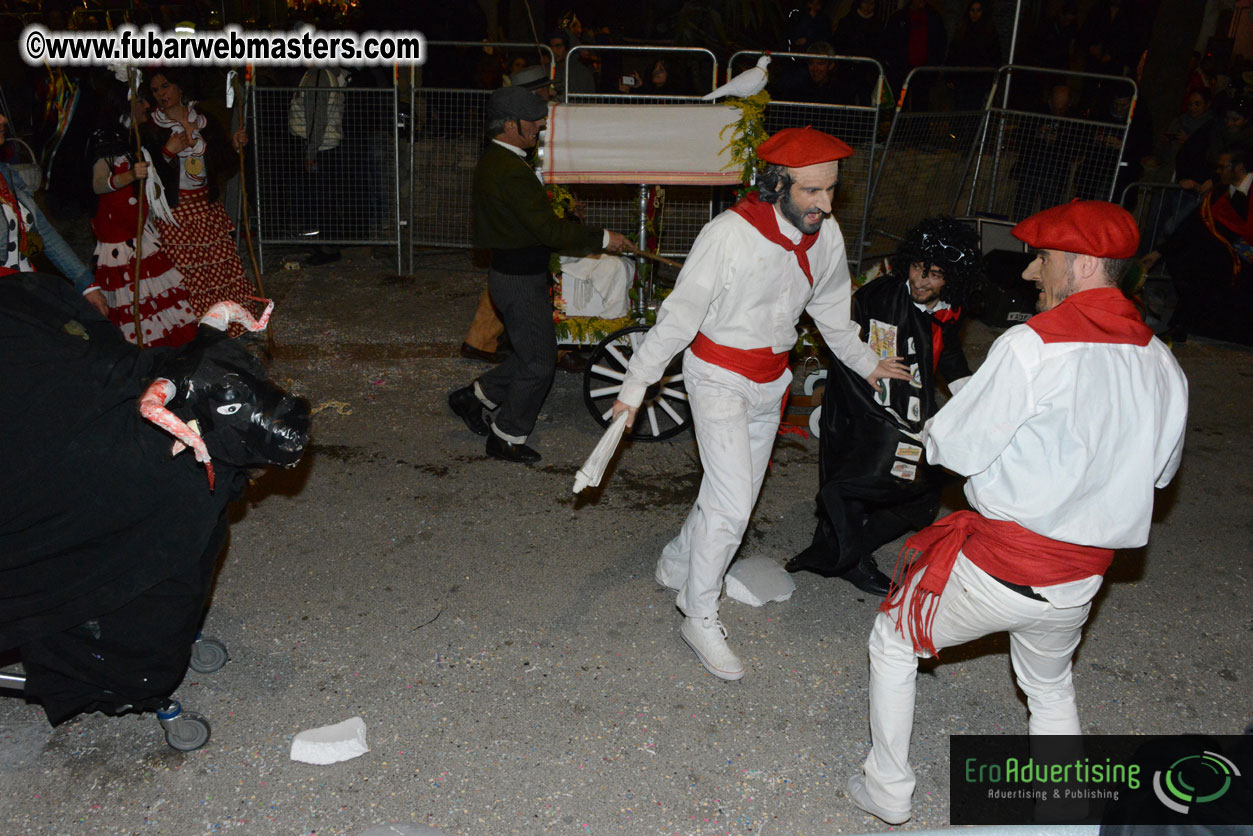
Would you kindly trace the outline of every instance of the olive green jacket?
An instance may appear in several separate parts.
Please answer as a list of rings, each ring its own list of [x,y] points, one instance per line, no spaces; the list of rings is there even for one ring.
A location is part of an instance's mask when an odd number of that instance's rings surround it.
[[[473,179],[473,240],[475,246],[497,250],[511,250],[538,246],[573,255],[582,255],[601,250],[603,241],[603,229],[559,218],[552,212],[546,190],[524,159],[494,142],[489,142],[476,167]]]

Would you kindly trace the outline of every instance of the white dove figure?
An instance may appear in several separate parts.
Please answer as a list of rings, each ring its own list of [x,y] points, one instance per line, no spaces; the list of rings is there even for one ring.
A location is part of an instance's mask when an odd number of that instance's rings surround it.
[[[731,96],[743,98],[754,95],[764,89],[768,80],[767,67],[771,60],[768,53],[762,55],[755,66],[737,75],[706,95],[702,96],[702,100],[711,101],[722,97]]]

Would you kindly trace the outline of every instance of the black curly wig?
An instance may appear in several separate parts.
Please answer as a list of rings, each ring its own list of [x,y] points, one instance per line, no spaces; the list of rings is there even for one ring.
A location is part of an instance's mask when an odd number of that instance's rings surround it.
[[[958,221],[946,214],[923,220],[908,232],[890,261],[892,278],[903,281],[908,279],[910,264],[921,261],[925,272],[934,265],[944,270],[945,284],[940,295],[941,300],[956,308],[964,306],[969,295],[984,278],[984,265],[978,233],[970,225]]]

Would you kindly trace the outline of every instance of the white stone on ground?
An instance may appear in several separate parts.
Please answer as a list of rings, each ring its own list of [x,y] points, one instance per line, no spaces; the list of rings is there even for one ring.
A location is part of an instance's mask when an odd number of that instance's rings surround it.
[[[768,602],[779,602],[787,600],[796,589],[793,579],[782,566],[772,559],[762,556],[758,556],[736,561],[732,566],[725,577],[726,593],[730,598],[755,607],[761,606]]]

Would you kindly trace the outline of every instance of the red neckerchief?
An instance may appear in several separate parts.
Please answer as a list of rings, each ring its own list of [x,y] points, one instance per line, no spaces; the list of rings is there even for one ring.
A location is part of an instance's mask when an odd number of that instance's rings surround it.
[[[1131,302],[1118,288],[1105,287],[1072,294],[1055,307],[1030,318],[1026,324],[1038,334],[1044,343],[1090,343],[1147,345],[1153,336],[1153,332],[1141,319]]]
[[[937,606],[960,551],[976,565],[992,576],[1015,584],[1035,586],[1048,586],[1104,574],[1112,559],[1114,550],[1066,543],[1037,534],[1013,522],[988,519],[973,511],[960,511],[946,516],[909,538],[901,550],[890,593],[879,609],[886,614],[896,610],[896,627],[902,636],[912,639],[914,650],[938,654],[930,633]],[[907,596],[913,580],[925,569],[925,573]]]
[[[960,308],[951,308],[951,307],[928,313],[930,320],[933,354],[933,373],[936,371],[943,347],[943,334],[940,324],[952,322],[958,320],[961,314]]]
[[[766,239],[794,253],[801,268],[811,287],[814,282],[806,251],[817,241],[818,233],[806,234],[802,233],[801,241],[796,245],[780,232],[774,205],[761,201],[756,192],[751,192],[732,206],[731,210],[742,216]]]
[[[1241,259],[1225,236],[1218,231],[1214,211],[1213,188],[1204,197],[1198,210],[1198,214],[1208,232],[1226,248],[1231,262],[1231,275],[1233,279],[1242,269]]]
[[[0,277],[15,274],[20,272],[15,269],[7,267],[0,266]]]

